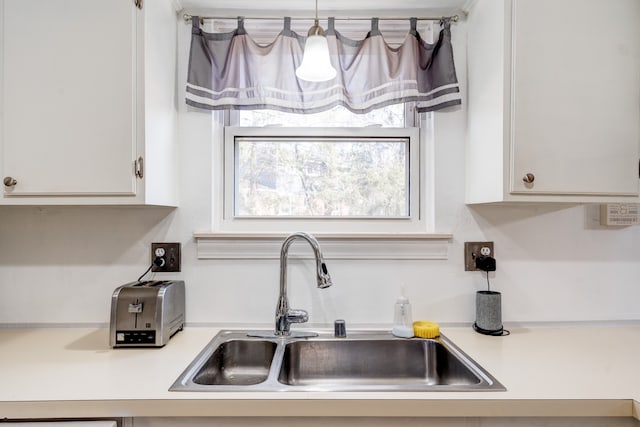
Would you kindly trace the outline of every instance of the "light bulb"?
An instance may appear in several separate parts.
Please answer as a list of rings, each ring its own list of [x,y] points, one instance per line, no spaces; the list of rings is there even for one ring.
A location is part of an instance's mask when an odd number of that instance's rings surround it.
[[[313,82],[321,82],[330,80],[336,77],[337,73],[335,69],[331,64],[327,40],[322,29],[316,21],[309,31],[304,50],[302,63],[296,70],[296,76],[301,79]]]

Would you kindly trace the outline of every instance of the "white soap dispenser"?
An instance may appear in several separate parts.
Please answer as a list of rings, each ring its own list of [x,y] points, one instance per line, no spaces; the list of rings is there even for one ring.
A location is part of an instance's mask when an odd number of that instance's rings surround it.
[[[396,301],[394,309],[394,324],[392,330],[392,334],[395,336],[405,338],[412,338],[414,335],[412,318],[411,309],[411,305],[409,301],[405,296],[401,295]]]

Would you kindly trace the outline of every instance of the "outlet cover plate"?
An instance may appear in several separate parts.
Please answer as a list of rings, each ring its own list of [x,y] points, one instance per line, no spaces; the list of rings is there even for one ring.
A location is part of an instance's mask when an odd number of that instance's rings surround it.
[[[483,247],[488,247],[490,250],[490,256],[495,258],[494,247],[494,242],[490,241],[486,241],[484,242],[465,242],[464,249],[465,271],[480,271],[475,265],[475,261],[474,254],[479,257],[480,251]]]
[[[181,248],[180,243],[151,243],[151,262],[153,266],[151,272],[181,272]],[[162,257],[165,261],[164,266],[158,266],[154,264],[156,256],[156,250],[160,248],[164,249],[164,254]]]

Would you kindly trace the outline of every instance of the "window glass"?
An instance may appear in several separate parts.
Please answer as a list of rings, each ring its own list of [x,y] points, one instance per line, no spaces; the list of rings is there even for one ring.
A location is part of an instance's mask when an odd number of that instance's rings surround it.
[[[288,113],[272,110],[239,110],[238,126],[247,127],[279,126],[296,127],[406,127],[407,123],[404,104],[396,104],[377,109],[365,114],[355,114],[341,106],[337,106],[330,110],[313,114],[300,114]]]
[[[350,136],[338,137],[306,136],[268,137],[256,136],[252,137],[235,137],[234,142],[234,216],[239,217],[316,217],[333,218],[338,217],[393,218],[409,217],[409,197],[410,163],[409,159],[410,141],[408,137],[366,137]]]

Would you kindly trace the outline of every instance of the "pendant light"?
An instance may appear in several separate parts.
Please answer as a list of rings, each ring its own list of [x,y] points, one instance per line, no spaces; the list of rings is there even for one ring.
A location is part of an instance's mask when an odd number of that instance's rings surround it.
[[[308,36],[305,44],[302,63],[296,70],[296,76],[303,80],[314,82],[321,82],[330,80],[336,77],[336,69],[331,65],[327,40],[323,28],[319,25],[318,14],[318,0],[316,0],[315,15],[314,25],[308,30]]]

